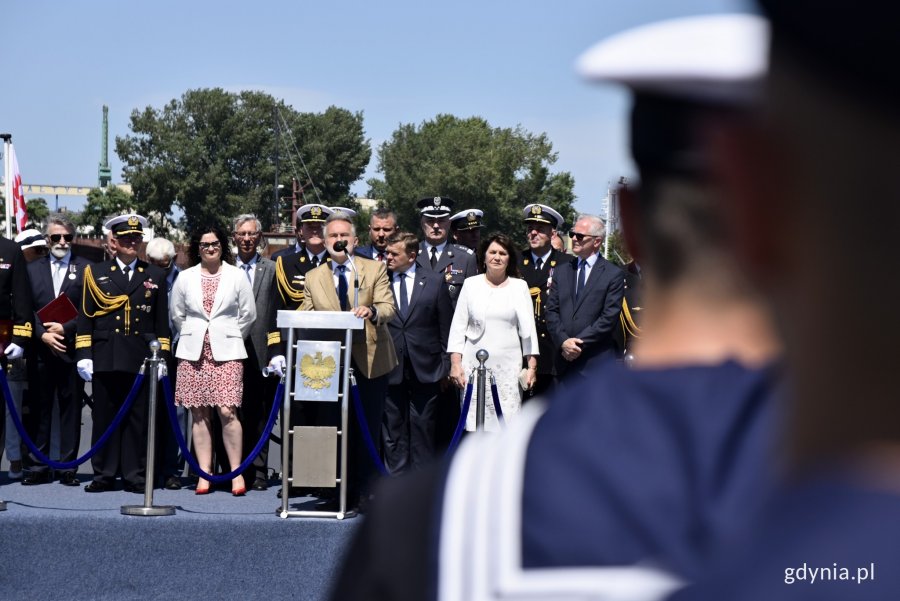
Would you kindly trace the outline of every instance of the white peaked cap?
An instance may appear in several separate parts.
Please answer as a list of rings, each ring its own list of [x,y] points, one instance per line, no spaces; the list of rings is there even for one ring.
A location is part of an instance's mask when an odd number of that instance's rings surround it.
[[[746,14],[724,14],[686,17],[649,24],[617,34],[594,45],[579,57],[576,67],[580,75],[589,80],[620,83],[639,93],[649,93],[693,100],[706,100],[716,102],[741,103],[754,100],[758,94],[758,84],[767,71],[769,32],[768,22],[762,17]]]

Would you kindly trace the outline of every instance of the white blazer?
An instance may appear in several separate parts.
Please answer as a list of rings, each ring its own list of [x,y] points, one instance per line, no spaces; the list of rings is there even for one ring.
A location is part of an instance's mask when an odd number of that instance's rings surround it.
[[[477,341],[485,334],[485,318],[489,285],[484,275],[480,274],[466,278],[459,297],[452,321],[447,348],[448,353],[462,353],[466,340]],[[509,278],[507,285],[511,288],[512,300],[517,318],[517,330],[522,346],[523,356],[539,354],[538,342],[531,296],[526,282],[519,278]]]
[[[244,342],[256,317],[255,301],[250,283],[242,270],[224,262],[221,267],[221,274],[212,309],[208,317],[203,307],[200,266],[195,266],[181,272],[172,289],[170,304],[170,313],[174,330],[180,334],[175,356],[180,359],[195,361],[200,360],[205,336],[208,330],[212,354],[216,361],[238,360],[248,358]]]

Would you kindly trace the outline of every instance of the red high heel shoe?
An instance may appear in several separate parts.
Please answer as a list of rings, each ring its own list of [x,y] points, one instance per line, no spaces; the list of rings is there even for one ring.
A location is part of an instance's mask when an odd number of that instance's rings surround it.
[[[240,486],[242,487],[232,489],[232,495],[236,497],[243,496],[245,496],[246,492],[246,486]]]
[[[210,483],[207,483],[205,487],[201,488],[199,484],[199,482],[197,486],[195,489],[195,495],[202,495],[209,494],[211,491],[211,487]]]

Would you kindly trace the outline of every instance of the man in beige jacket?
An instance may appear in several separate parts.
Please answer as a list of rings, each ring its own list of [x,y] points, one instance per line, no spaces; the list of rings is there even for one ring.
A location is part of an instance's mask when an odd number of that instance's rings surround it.
[[[353,223],[346,215],[338,213],[328,217],[325,226],[326,247],[332,260],[309,272],[306,278],[306,292],[300,310],[349,311],[366,322],[364,330],[355,332],[352,348],[352,368],[356,379],[368,429],[380,458],[381,452],[381,426],[388,374],[398,363],[387,323],[393,319],[396,310],[385,265],[379,262],[352,255],[358,241]],[[376,471],[374,461],[369,457],[351,404],[350,435],[348,498],[353,502],[359,495],[360,503],[365,508],[371,481]]]

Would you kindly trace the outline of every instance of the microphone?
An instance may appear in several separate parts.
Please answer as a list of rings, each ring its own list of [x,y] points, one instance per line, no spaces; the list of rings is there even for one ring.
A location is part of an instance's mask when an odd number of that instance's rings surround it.
[[[342,252],[347,256],[347,260],[354,274],[354,307],[359,307],[359,284],[358,273],[353,262],[352,258],[347,251],[348,242],[345,240],[338,240],[333,245],[333,250],[337,253]]]

